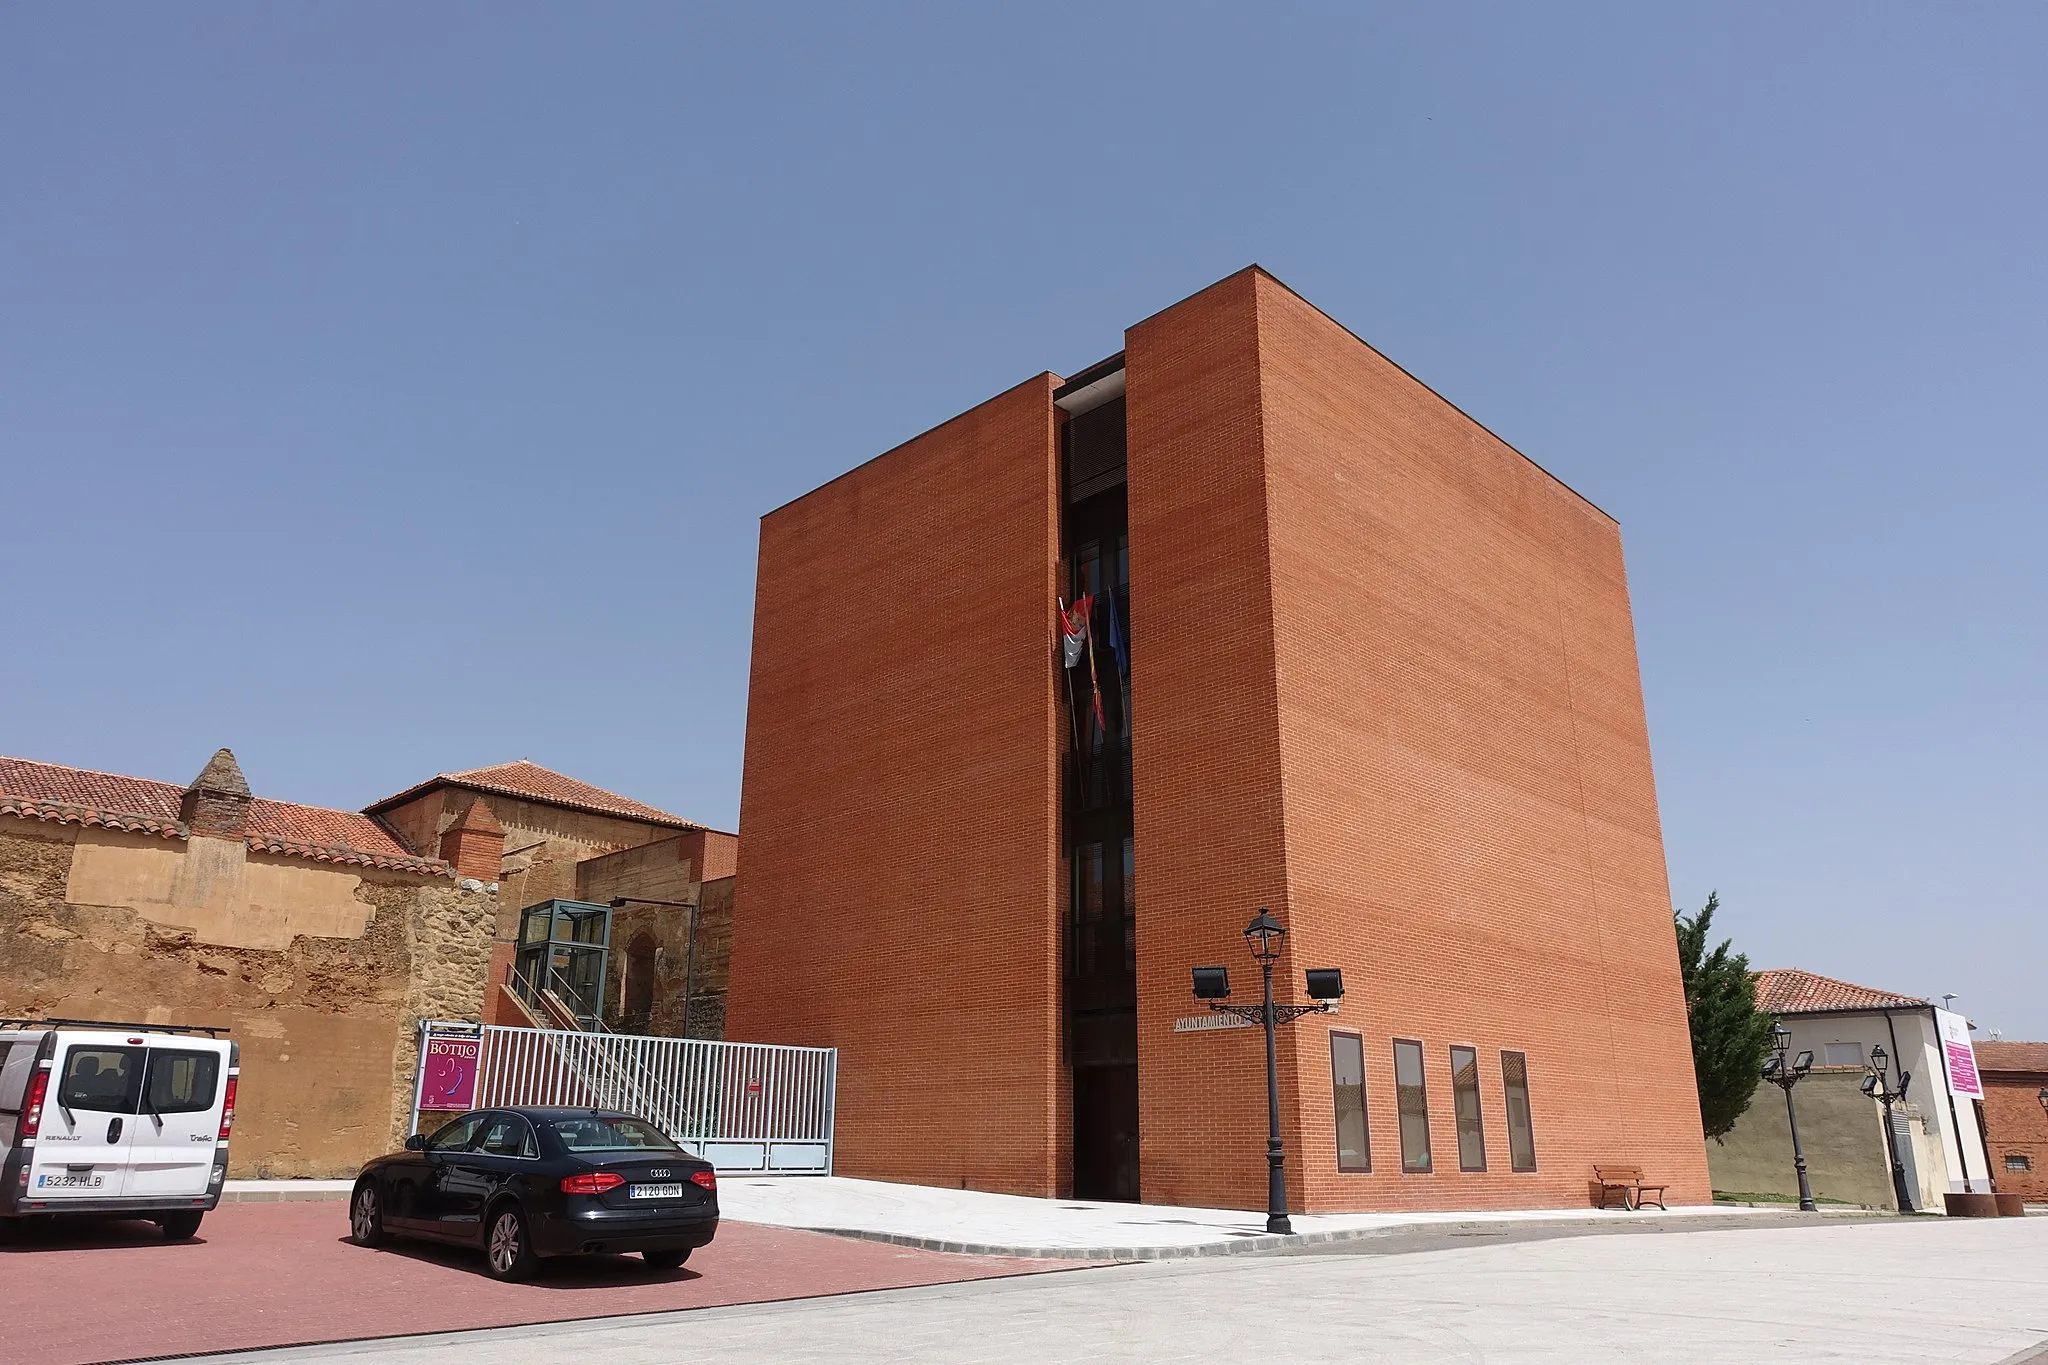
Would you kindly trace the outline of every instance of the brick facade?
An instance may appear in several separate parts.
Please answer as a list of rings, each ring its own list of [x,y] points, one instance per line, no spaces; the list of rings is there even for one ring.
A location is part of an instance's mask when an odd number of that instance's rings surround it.
[[[1982,1102],[1992,1177],[1999,1192],[2020,1194],[2028,1203],[2048,1203],[2048,1108],[2044,1108],[2041,1097],[2048,1088],[2048,1042],[1985,1041],[1974,1044],[1984,1091]],[[2019,1158],[2025,1169],[2015,1169],[2010,1159]]]
[[[1593,1164],[1640,1164],[1685,1203],[1709,1199],[1619,532],[1611,520],[1263,272],[1253,268],[1138,324],[1125,337],[1141,1180],[1145,1201],[1249,1207],[1263,1204],[1264,1098],[1256,1030],[1174,1031],[1174,1020],[1202,1013],[1188,991],[1190,965],[1226,963],[1243,1001],[1258,981],[1239,934],[1257,906],[1270,906],[1291,929],[1281,998],[1300,999],[1302,966],[1342,966],[1350,993],[1339,1012],[1286,1030],[1279,1055],[1291,1201],[1297,1209],[1532,1207],[1584,1203]],[[1059,1194],[1072,1158],[1060,1054],[1058,749],[1065,741],[1049,648],[1059,514],[1050,377],[1032,381],[770,516],[763,525],[732,991],[735,1035],[842,1048],[839,1170],[843,1173]],[[1335,1172],[1329,1032],[1363,1037],[1372,1174]],[[1402,1174],[1390,1048],[1396,1036],[1423,1042],[1435,1171]],[[1447,1048],[1477,1049],[1488,1170],[1459,1172]],[[1509,1172],[1500,1050],[1527,1054],[1538,1169]]]
[[[762,522],[727,1029],[735,1039],[841,1046],[835,1163],[844,1173],[1046,1195],[1057,1189],[1060,1114],[1056,739],[1051,620],[1058,552],[1051,375],[1027,382],[771,514]]]

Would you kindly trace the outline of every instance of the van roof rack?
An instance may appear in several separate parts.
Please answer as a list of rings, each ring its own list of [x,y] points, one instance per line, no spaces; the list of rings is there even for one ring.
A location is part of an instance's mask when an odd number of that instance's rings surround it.
[[[75,1018],[44,1017],[40,1018],[0,1018],[0,1028],[57,1027],[88,1027],[122,1031],[192,1034],[204,1033],[210,1037],[217,1037],[230,1031],[231,1026],[155,1024]]]

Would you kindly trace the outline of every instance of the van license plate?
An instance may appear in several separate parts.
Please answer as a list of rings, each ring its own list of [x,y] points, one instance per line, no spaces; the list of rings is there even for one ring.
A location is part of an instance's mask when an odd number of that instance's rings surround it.
[[[634,1199],[670,1199],[683,1197],[683,1188],[682,1184],[636,1184],[629,1187],[629,1198]]]
[[[61,1175],[43,1174],[38,1177],[37,1184],[39,1188],[101,1188],[105,1178],[99,1174],[67,1174]]]

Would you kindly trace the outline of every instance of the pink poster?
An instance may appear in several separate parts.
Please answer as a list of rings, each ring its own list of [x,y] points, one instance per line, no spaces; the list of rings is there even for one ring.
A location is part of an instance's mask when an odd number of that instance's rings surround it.
[[[473,1107],[480,1042],[473,1036],[429,1035],[426,1042],[420,1104],[423,1110],[467,1110]]]
[[[1974,1057],[1974,1050],[1969,1034],[1969,1023],[1964,1016],[1937,1008],[1934,1013],[1941,1040],[1951,1094],[1961,1097],[1981,1099],[1983,1092]]]

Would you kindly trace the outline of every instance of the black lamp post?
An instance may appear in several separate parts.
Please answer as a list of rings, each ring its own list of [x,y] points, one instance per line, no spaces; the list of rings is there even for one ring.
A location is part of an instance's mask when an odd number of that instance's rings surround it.
[[[1894,1121],[1893,1106],[1904,1099],[1910,1084],[1911,1072],[1900,1069],[1897,1089],[1891,1088],[1888,1077],[1889,1057],[1882,1044],[1873,1047],[1869,1064],[1869,1072],[1861,1086],[1863,1093],[1879,1100],[1885,1108],[1887,1149],[1890,1159],[1897,1208],[1902,1212],[1909,1211],[1913,1206],[1906,1187],[1905,1175]]]
[[[1809,1050],[1802,1051],[1788,1063],[1787,1054],[1790,1044],[1790,1034],[1781,1023],[1774,1023],[1770,1036],[1774,1055],[1762,1068],[1762,1078],[1780,1087],[1785,1095],[1799,1188],[1799,1208],[1803,1211],[1816,1211],[1816,1205],[1811,1192],[1806,1162],[1798,1133],[1792,1094],[1793,1087],[1808,1074],[1813,1064],[1813,1053]]]
[[[1195,997],[1209,1001],[1209,1009],[1263,1025],[1264,1033],[1269,1127],[1267,1143],[1268,1183],[1268,1212],[1266,1228],[1269,1233],[1288,1234],[1292,1232],[1286,1201],[1283,1146],[1280,1132],[1277,1087],[1276,1026],[1314,1012],[1325,1012],[1336,1008],[1332,1002],[1344,995],[1340,969],[1311,969],[1306,972],[1308,992],[1317,1003],[1306,1005],[1275,1005],[1272,993],[1273,968],[1280,956],[1286,931],[1263,906],[1244,932],[1246,943],[1262,972],[1262,1002],[1258,1007],[1219,1003],[1230,994],[1226,967],[1198,967],[1191,969]]]

